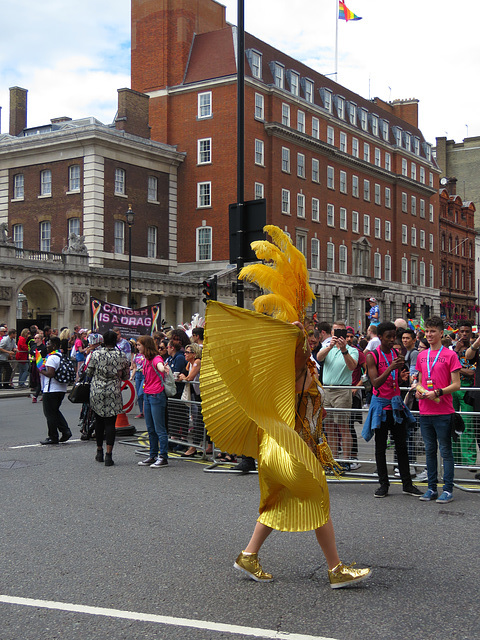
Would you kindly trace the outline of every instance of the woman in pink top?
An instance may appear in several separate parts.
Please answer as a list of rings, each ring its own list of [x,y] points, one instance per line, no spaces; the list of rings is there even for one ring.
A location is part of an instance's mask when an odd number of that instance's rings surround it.
[[[138,352],[145,357],[143,372],[145,380],[144,385],[144,414],[149,438],[150,450],[148,458],[138,463],[141,466],[148,466],[152,468],[160,468],[168,466],[168,435],[166,427],[166,404],[167,400],[164,388],[165,365],[163,359],[158,353],[156,344],[152,337],[144,335],[138,338],[137,345]]]
[[[21,333],[17,343],[17,350],[15,354],[15,358],[18,363],[17,366],[17,370],[19,375],[18,388],[22,388],[26,387],[26,381],[28,377],[29,364],[28,361],[28,350],[27,337],[31,334],[28,328],[24,328]]]

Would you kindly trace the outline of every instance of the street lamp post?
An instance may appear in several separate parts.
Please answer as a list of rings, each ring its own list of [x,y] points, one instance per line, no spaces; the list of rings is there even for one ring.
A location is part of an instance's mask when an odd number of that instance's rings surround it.
[[[134,223],[134,218],[135,214],[131,207],[130,203],[128,210],[126,213],[126,218],[128,226],[129,232],[129,250],[128,273],[128,306],[132,309],[132,277],[131,272],[132,250],[132,227]]]
[[[451,323],[452,313],[452,273],[453,273],[451,268],[448,269],[449,287],[449,320]]]

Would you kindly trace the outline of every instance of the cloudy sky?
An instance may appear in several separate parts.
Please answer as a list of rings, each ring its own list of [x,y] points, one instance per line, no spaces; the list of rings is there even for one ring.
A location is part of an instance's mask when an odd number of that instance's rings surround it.
[[[339,24],[339,53],[338,82],[367,98],[377,96],[385,100],[400,98],[416,98],[420,100],[419,110],[420,126],[427,140],[434,143],[436,136],[447,136],[459,141],[468,136],[480,135],[480,111],[476,105],[480,91],[477,80],[480,51],[476,22],[461,3],[450,0],[401,0],[346,0],[347,7],[363,19],[359,21]],[[81,117],[93,116],[107,124],[115,117],[118,88],[130,86],[130,0],[84,0],[72,10],[62,0],[49,0],[43,4],[35,0],[4,1],[1,8],[2,34],[0,41],[0,105],[2,109],[1,133],[8,132],[9,86],[19,86],[28,89],[28,126],[42,125],[59,116]],[[336,0],[245,0],[245,25],[249,32],[325,74],[334,72]],[[228,21],[236,24],[237,0],[225,0]]]

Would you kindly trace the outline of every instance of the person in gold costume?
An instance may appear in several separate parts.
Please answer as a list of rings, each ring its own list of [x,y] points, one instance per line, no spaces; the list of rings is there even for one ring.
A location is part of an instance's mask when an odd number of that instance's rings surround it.
[[[276,244],[265,241],[251,243],[259,260],[269,260],[273,265],[255,264],[243,269],[239,277],[253,281],[270,293],[258,297],[254,302],[255,312],[215,302],[208,302],[206,314],[206,329],[200,381],[202,392],[202,411],[206,427],[212,439],[221,449],[257,458],[260,489],[260,514],[249,542],[233,566],[257,582],[270,582],[274,577],[262,569],[258,556],[261,546],[273,529],[284,531],[304,531],[313,530],[327,561],[329,581],[332,588],[339,588],[356,583],[370,576],[371,569],[357,569],[339,560],[330,513],[329,495],[323,466],[336,467],[322,431],[322,389],[316,377],[315,367],[309,356],[309,349],[302,323],[306,309],[313,299],[313,293],[309,285],[305,259],[280,229],[271,225],[264,228]],[[237,344],[240,331],[245,338],[242,344]]]

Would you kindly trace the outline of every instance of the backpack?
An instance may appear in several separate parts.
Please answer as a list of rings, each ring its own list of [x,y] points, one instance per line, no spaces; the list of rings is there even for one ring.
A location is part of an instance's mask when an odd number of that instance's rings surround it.
[[[167,397],[172,397],[176,395],[177,391],[175,380],[172,372],[168,364],[165,368],[165,373],[163,377],[158,371],[149,360],[148,363],[152,368],[163,384],[164,386],[165,393]]]
[[[56,371],[54,377],[59,383],[73,384],[75,381],[76,375],[74,366],[71,360],[67,357],[63,355],[60,355],[60,361],[59,366]]]

